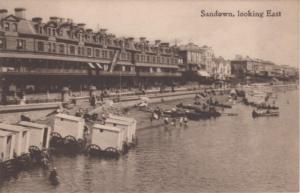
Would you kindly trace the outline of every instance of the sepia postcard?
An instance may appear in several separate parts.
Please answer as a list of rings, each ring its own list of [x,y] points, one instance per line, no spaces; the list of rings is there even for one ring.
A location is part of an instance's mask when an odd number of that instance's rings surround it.
[[[0,193],[136,193],[244,192],[249,193],[299,192],[299,63],[300,1],[294,0],[115,0],[0,0]]]

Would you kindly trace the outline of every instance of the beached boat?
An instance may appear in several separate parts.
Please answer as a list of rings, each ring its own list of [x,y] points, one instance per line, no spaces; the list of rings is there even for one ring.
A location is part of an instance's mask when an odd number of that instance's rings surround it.
[[[202,108],[196,105],[190,105],[192,104],[186,105],[182,104],[184,103],[179,103],[181,104],[176,105],[176,107],[190,110],[194,110],[197,114],[199,116],[202,118],[206,118],[217,117],[221,116],[221,113],[217,112],[215,108],[211,107],[208,107],[207,111],[206,109],[202,109]]]
[[[261,110],[253,110],[252,112],[252,116],[253,118],[258,117],[266,117],[275,116],[279,116],[279,112],[277,111]]]

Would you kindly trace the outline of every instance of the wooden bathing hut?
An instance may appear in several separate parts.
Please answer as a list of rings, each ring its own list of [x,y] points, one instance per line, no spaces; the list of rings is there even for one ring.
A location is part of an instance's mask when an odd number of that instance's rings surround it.
[[[22,121],[17,124],[26,128],[29,129],[30,129],[30,144],[29,142],[30,147],[34,147],[39,149],[37,150],[47,149],[49,146],[50,135],[51,131],[51,127],[47,125],[43,124],[35,123],[27,121]]]
[[[128,151],[129,145],[128,138],[130,131],[130,126],[128,122],[127,121],[123,121],[123,120],[107,118],[105,121],[105,125],[115,127],[123,131],[121,132],[124,132],[123,139],[122,138],[123,146],[124,153],[127,153]]]
[[[13,159],[13,152],[15,141],[15,137],[14,133],[6,131],[0,130],[0,160],[3,162],[8,160]]]
[[[137,141],[136,135],[136,131],[137,121],[133,118],[121,116],[113,115],[114,114],[109,114],[109,118],[107,122],[109,124],[111,123],[109,122],[114,120],[119,121],[117,120],[122,121],[122,124],[119,126],[127,124],[127,142],[130,146],[132,145],[136,145]],[[117,122],[116,126],[120,125]]]
[[[60,134],[63,138],[67,136],[71,136],[78,140],[83,138],[83,135],[85,122],[83,118],[65,114],[60,113],[60,114],[55,115],[54,122],[54,132],[56,132]]]
[[[16,136],[15,143],[13,144],[14,150],[14,152],[16,156],[20,156],[29,152],[30,131],[30,130],[21,126],[16,125],[12,125],[3,123],[0,123],[0,130],[5,131],[11,132],[15,134]]]
[[[85,121],[83,118],[65,114],[60,113],[56,115],[55,114],[54,121],[53,131],[51,134],[50,146],[57,150],[59,150],[58,149],[67,153],[72,153],[72,154],[80,152],[84,147],[86,142],[84,139]]]
[[[111,157],[118,157],[122,152],[123,154],[123,144],[124,136],[126,136],[126,134],[125,130],[112,126],[108,125],[94,124],[92,127],[92,131],[91,144],[88,148],[88,152],[91,154],[96,154],[94,153],[101,152],[104,156]]]

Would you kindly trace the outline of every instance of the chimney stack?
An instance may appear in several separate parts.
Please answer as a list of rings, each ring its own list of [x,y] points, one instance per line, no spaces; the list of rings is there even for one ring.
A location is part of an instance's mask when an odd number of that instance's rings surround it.
[[[144,37],[140,37],[140,41],[143,42],[147,39]]]
[[[32,21],[36,23],[41,23],[42,22],[42,18],[38,17],[34,17],[33,19],[32,17]]]
[[[59,20],[59,18],[55,16],[53,16],[49,18],[51,20],[49,21],[58,22]]]
[[[161,46],[165,47],[169,47],[169,43],[165,42],[160,44],[162,45]]]
[[[92,33],[93,31],[93,30],[89,28],[90,29],[86,29],[87,34],[88,33]]]
[[[24,8],[15,8],[15,16],[19,18],[26,19],[25,15],[26,9]]]
[[[7,16],[7,12],[9,12],[5,9],[0,9],[0,19],[2,19],[6,17]]]
[[[84,28],[85,26],[85,24],[83,23],[79,23],[76,25],[80,28]]]
[[[161,42],[161,40],[155,40],[155,45],[159,45]]]

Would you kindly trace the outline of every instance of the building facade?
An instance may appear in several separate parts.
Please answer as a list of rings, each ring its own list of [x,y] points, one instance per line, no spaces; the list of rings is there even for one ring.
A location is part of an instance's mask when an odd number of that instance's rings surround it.
[[[216,58],[214,60],[216,66],[215,79],[222,80],[226,80],[230,78],[231,76],[231,65],[229,60],[225,60],[224,58],[220,57]]]
[[[2,78],[0,82],[0,92],[4,95],[9,94],[9,90],[13,88],[25,91],[28,86],[33,86],[36,90],[59,89],[64,86],[68,86],[75,90],[92,83],[98,87],[108,87],[117,85],[121,82],[132,86],[136,86],[136,82],[145,84],[163,80],[175,81],[181,77],[181,73],[178,70],[178,66],[181,62],[178,48],[158,40],[152,44],[143,37],[136,41],[131,37],[116,37],[114,34],[108,33],[106,29],[101,29],[95,32],[91,29],[86,29],[84,23],[76,23],[72,20],[55,17],[50,17],[49,21],[43,22],[42,18],[36,17],[29,20],[25,17],[26,10],[21,8],[15,8],[15,14],[8,14],[7,10],[0,10],[0,74]]]
[[[213,60],[214,54],[212,48],[207,46],[203,46],[201,47],[195,44],[191,43],[190,43],[186,45],[181,45],[179,48],[179,53],[183,60],[182,63],[184,65],[183,67],[186,71],[190,72],[194,72],[199,75],[203,74],[203,76],[212,76],[215,72],[216,68],[215,64]],[[202,73],[197,73],[197,72],[201,72]]]

